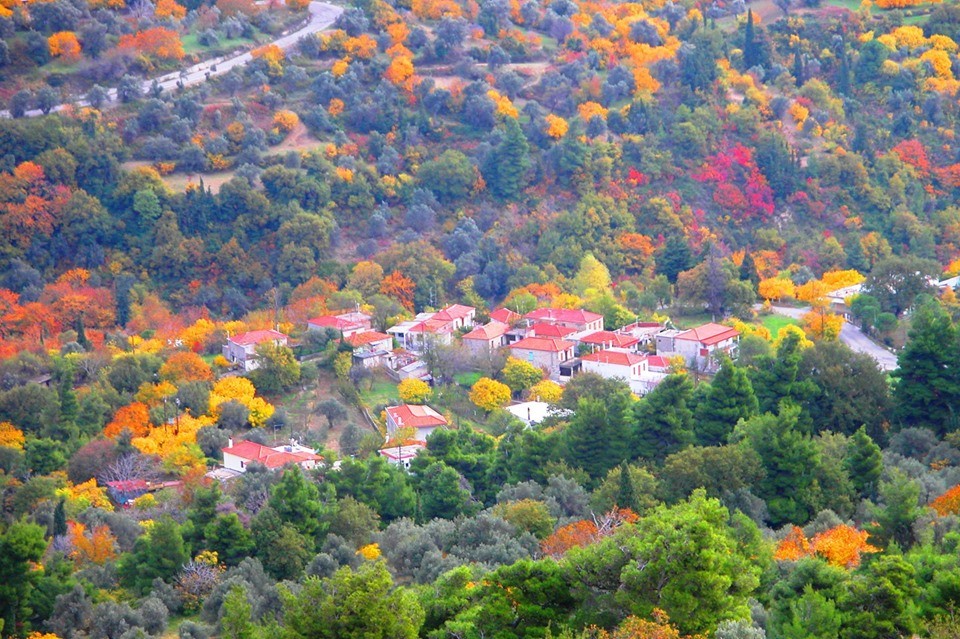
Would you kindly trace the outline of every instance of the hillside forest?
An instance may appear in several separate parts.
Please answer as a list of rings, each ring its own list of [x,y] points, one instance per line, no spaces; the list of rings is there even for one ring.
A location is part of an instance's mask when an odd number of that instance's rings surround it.
[[[960,303],[950,279],[960,274],[960,5],[905,0],[349,0],[333,23],[284,48],[273,40],[309,23],[313,5],[303,0],[0,0],[0,321],[0,636],[35,639],[254,638],[475,639],[950,639],[960,627]],[[680,329],[718,321],[739,331],[739,352],[709,373],[674,362],[660,385],[640,398],[622,381],[582,372],[560,386],[535,366],[496,352],[477,357],[455,340],[422,353],[432,383],[403,381],[356,364],[352,346],[336,330],[307,330],[310,318],[351,311],[367,313],[378,332],[453,303],[475,307],[480,323],[496,310],[581,309],[600,314],[608,331],[642,320]],[[239,441],[311,446],[323,460],[312,469],[255,464],[227,482],[211,478],[226,448]],[[451,426],[432,433],[408,469],[389,462],[381,449],[404,445],[408,432],[387,436],[387,406],[430,404]],[[290,337],[289,344],[259,348],[257,369],[241,375],[221,351],[232,336],[272,329]],[[155,79],[247,50],[252,59],[204,82],[166,89]],[[842,338],[853,327],[898,358],[890,372]],[[551,404],[547,419],[530,427],[504,409],[527,398]],[[857,286],[839,311],[829,293]]]

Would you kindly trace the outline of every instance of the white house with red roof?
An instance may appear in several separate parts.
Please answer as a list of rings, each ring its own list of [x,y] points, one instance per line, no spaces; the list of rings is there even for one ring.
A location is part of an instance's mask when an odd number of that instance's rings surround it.
[[[596,331],[603,330],[603,315],[579,309],[566,309],[540,308],[525,314],[524,317],[534,323],[554,324],[573,328],[576,332],[587,331]]]
[[[471,331],[462,336],[462,343],[470,350],[475,353],[485,353],[502,347],[506,345],[507,335],[510,329],[509,325],[496,320],[492,320],[485,325],[476,327]]]
[[[425,443],[416,441],[409,441],[401,445],[385,447],[379,450],[380,455],[384,457],[388,463],[404,468],[409,471],[411,463],[417,456],[420,452],[426,448]]]
[[[473,307],[461,305],[453,305],[436,312],[426,312],[418,314],[413,320],[402,322],[388,329],[387,333],[393,336],[402,347],[414,351],[420,351],[429,343],[448,345],[452,343],[454,333],[460,329],[473,327],[477,310]]]
[[[528,328],[525,336],[530,337],[540,337],[560,339],[564,339],[573,334],[577,333],[576,329],[568,326],[556,324],[542,323],[535,323]]]
[[[628,383],[632,392],[641,396],[647,394],[661,382],[667,375],[662,366],[664,359],[659,357],[642,355],[624,350],[602,350],[585,355],[581,359],[583,372],[591,372],[607,379],[622,379]],[[656,369],[652,370],[650,366],[651,362],[656,357]]]
[[[352,312],[335,315],[326,315],[314,318],[308,320],[307,324],[308,330],[320,330],[331,329],[337,331],[344,337],[348,337],[355,334],[372,330],[372,320],[371,316],[358,312]]]
[[[392,437],[399,428],[411,428],[416,429],[411,439],[418,441],[425,441],[430,434],[439,428],[446,428],[448,423],[445,417],[429,406],[405,404],[385,408],[387,434]]]
[[[665,331],[657,336],[657,354],[667,357],[678,354],[683,356],[688,367],[703,371],[715,371],[719,365],[718,356],[722,353],[735,359],[739,343],[740,333],[734,328],[714,323],[709,323],[698,327],[683,331]]]
[[[521,315],[507,308],[499,308],[490,313],[490,320],[497,321],[512,326],[522,319]]]
[[[562,377],[569,377],[574,370],[566,369],[562,366],[575,358],[575,343],[564,339],[533,336],[522,339],[510,345],[509,349],[512,356],[523,361],[530,363],[544,370],[551,379],[558,380]]]
[[[232,438],[226,447],[222,448],[223,458],[223,465],[226,469],[241,473],[245,472],[251,463],[257,462],[272,470],[279,469],[289,464],[295,464],[304,469],[312,469],[324,459],[317,455],[315,450],[294,444],[279,446],[272,448],[250,441],[243,440],[234,444]]]
[[[640,346],[640,339],[629,334],[604,330],[588,333],[577,338],[578,343],[587,347],[592,352],[613,348],[618,349],[637,351]]]
[[[287,335],[275,330],[254,330],[228,338],[227,343],[223,348],[223,356],[230,362],[241,366],[244,371],[250,371],[259,367],[259,361],[256,354],[256,348],[262,344],[271,343],[278,346],[286,346],[289,339]]]
[[[393,336],[370,330],[356,333],[344,337],[344,341],[353,348],[353,361],[357,364],[368,368],[386,364],[388,359],[392,356],[393,346]]]

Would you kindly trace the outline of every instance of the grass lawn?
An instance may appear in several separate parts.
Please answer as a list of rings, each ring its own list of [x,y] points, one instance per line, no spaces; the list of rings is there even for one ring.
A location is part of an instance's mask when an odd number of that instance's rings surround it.
[[[461,373],[454,376],[455,381],[461,386],[469,388],[473,386],[482,376],[480,372],[467,372],[465,373]]]
[[[387,405],[400,403],[397,391],[397,386],[392,380],[386,379],[379,379],[373,382],[370,390],[362,390],[360,394],[362,403],[369,408],[379,405]]]
[[[198,42],[198,34],[194,33],[190,33],[182,37],[182,42],[184,50],[187,55],[204,52],[228,52],[242,46],[255,44],[255,40],[244,38],[223,39],[218,41],[216,45],[211,47],[202,45]]]
[[[761,324],[770,331],[771,337],[776,337],[779,331],[784,327],[790,325],[799,326],[799,322],[792,318],[781,315],[772,314],[761,317]]]

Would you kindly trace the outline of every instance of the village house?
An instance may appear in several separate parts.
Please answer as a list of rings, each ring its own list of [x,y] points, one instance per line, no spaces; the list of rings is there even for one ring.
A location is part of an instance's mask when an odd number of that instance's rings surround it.
[[[279,346],[287,346],[289,339],[287,335],[275,330],[256,330],[237,335],[229,338],[223,348],[222,354],[230,363],[239,365],[246,373],[259,367],[260,363],[257,357],[256,349],[259,345],[269,343]]]
[[[473,307],[461,305],[453,305],[436,312],[426,312],[418,314],[413,320],[402,322],[388,329],[387,333],[393,336],[401,347],[418,352],[431,344],[448,345],[452,343],[455,332],[459,329],[473,327],[477,310]]]
[[[659,357],[641,355],[624,350],[603,350],[584,355],[581,359],[583,372],[591,372],[607,379],[622,379],[627,382],[633,393],[641,396],[645,395],[655,388],[666,376],[663,358]],[[656,358],[655,369],[651,369],[650,360]]]
[[[317,455],[315,450],[292,443],[271,448],[251,441],[244,440],[234,444],[231,437],[227,446],[222,449],[224,468],[239,473],[244,473],[251,463],[257,462],[272,470],[277,470],[289,464],[295,464],[306,470],[315,468],[318,462],[322,462],[323,458]]]
[[[534,426],[540,424],[550,415],[566,416],[572,415],[572,411],[560,408],[552,404],[541,401],[538,397],[534,397],[533,400],[509,405],[505,407],[506,411],[512,414],[523,422],[526,426]]]
[[[580,337],[574,338],[582,347],[590,352],[594,352],[611,348],[616,349],[630,350],[636,352],[640,346],[640,340],[632,335],[604,330],[589,333]]]
[[[326,315],[314,318],[308,320],[307,325],[308,330],[320,330],[331,329],[336,331],[345,337],[372,330],[372,319],[369,315],[358,312],[352,312],[335,315]]]
[[[385,447],[379,450],[379,454],[385,458],[388,463],[398,466],[406,470],[410,469],[411,462],[415,459],[420,452],[426,448],[425,442],[409,441],[401,445]]]
[[[385,408],[387,435],[393,437],[398,429],[409,428],[415,429],[410,438],[417,441],[425,441],[433,431],[439,428],[446,428],[448,423],[445,417],[429,406],[403,404]]]
[[[355,333],[344,337],[344,341],[353,348],[353,363],[369,368],[385,365],[392,355],[393,347],[393,336],[375,331],[364,331],[359,333]]]
[[[629,335],[638,339],[639,346],[645,346],[654,343],[658,334],[665,329],[664,325],[658,322],[644,322],[636,321],[636,322],[623,326],[615,332],[622,334]]]
[[[568,326],[544,323],[535,323],[526,329],[524,337],[540,337],[558,339],[565,339],[569,336],[578,333],[576,329]]]
[[[544,370],[550,378],[556,381],[564,377],[569,377],[578,369],[579,363],[574,361],[575,346],[573,342],[561,339],[534,336],[522,339],[509,346],[511,355],[516,358],[530,363]]]
[[[477,327],[462,336],[462,343],[472,352],[478,354],[495,350],[506,345],[507,334],[510,329],[509,325],[492,319],[488,324]]]
[[[578,309],[564,309],[540,308],[525,314],[524,318],[534,323],[553,324],[573,328],[575,332],[604,330],[603,315]]]
[[[684,331],[672,330],[664,331],[657,335],[657,354],[666,357],[682,355],[689,368],[707,372],[715,372],[719,366],[719,355],[724,354],[735,359],[737,354],[740,334],[736,329],[718,324],[710,323]]]

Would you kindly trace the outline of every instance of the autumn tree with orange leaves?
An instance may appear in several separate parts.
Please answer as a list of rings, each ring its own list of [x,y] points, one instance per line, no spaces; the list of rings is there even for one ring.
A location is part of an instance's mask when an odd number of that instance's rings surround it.
[[[104,436],[113,439],[117,438],[124,430],[128,430],[135,437],[142,437],[148,435],[150,428],[149,410],[146,404],[139,402],[134,402],[118,409],[113,418],[104,428]]]
[[[185,57],[185,52],[179,35],[176,31],[162,27],[155,27],[134,33],[121,36],[117,46],[122,50],[132,50],[154,60],[160,60],[179,61]]]
[[[62,31],[52,34],[48,39],[48,44],[51,57],[60,57],[66,62],[70,63],[78,61],[81,57],[81,45],[73,31]]]
[[[880,549],[868,543],[867,539],[870,534],[843,523],[818,534],[808,540],[801,528],[794,526],[788,534],[778,545],[774,554],[774,559],[782,561],[796,561],[804,557],[818,555],[822,557],[832,565],[845,568],[856,568],[860,563],[862,553],[878,553]]]

